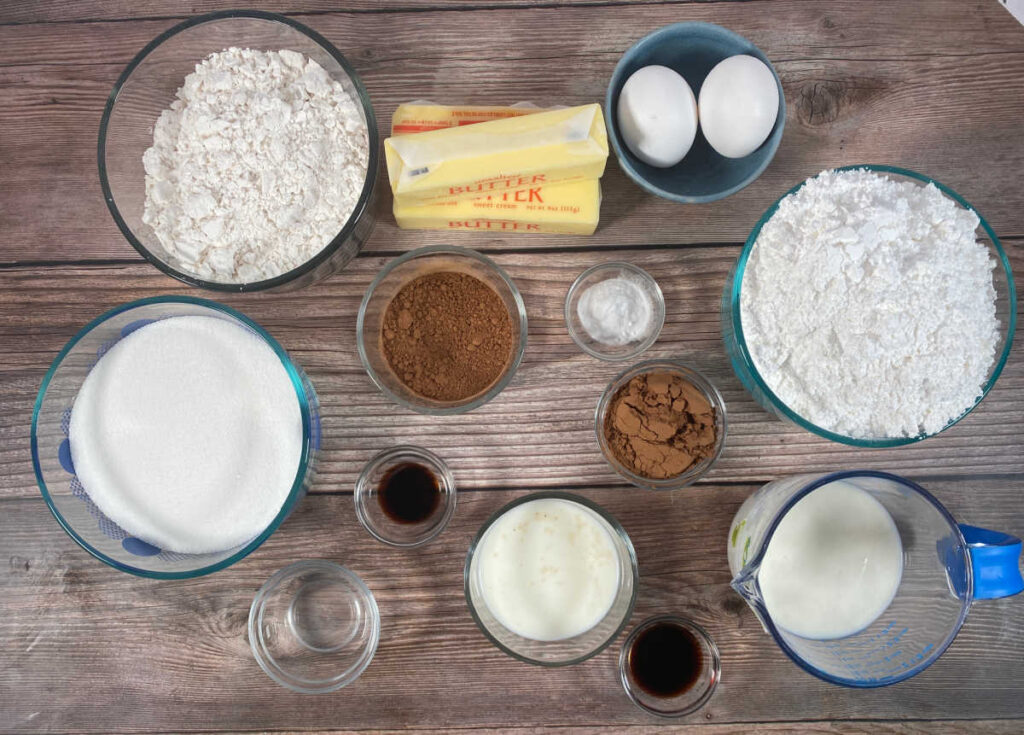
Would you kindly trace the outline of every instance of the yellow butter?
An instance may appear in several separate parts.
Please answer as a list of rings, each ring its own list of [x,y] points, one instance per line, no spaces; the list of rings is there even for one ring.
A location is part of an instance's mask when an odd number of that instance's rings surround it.
[[[543,108],[524,104],[513,106],[453,106],[414,102],[399,105],[392,117],[391,136],[401,135],[462,126],[512,117],[517,117],[547,111]]]
[[[480,231],[485,230],[515,233],[581,234],[588,235],[594,233],[599,220],[601,193],[598,181],[592,179],[549,186],[544,185],[511,191],[503,191],[468,200],[457,200],[428,204],[405,204],[396,200],[393,209],[398,226],[403,229],[454,230]]]
[[[604,170],[608,152],[607,135],[599,104],[554,110],[475,124],[391,137],[384,142],[391,188],[396,199],[403,204],[424,203],[473,198],[486,194],[600,177]]]

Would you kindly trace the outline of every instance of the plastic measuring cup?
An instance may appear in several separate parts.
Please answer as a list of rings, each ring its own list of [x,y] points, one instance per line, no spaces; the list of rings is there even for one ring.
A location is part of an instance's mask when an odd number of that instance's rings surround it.
[[[784,652],[806,671],[830,683],[854,687],[880,687],[908,679],[928,667],[946,650],[962,627],[973,600],[1010,596],[1023,590],[1024,585],[1018,565],[1022,540],[1009,535],[958,523],[932,495],[913,482],[891,474],[872,471],[847,471],[838,473],[801,475],[770,482],[747,499],[735,515],[728,538],[728,554],[733,588],[741,594]],[[864,630],[842,638],[822,640],[801,637],[779,627],[771,619],[757,580],[766,550],[781,519],[806,495],[839,479],[871,494],[893,517],[901,538],[904,559],[903,574],[895,596],[886,611]]]

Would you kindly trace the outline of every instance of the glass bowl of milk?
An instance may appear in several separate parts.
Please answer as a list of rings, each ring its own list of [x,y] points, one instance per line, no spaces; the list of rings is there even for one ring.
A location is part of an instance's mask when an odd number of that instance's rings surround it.
[[[320,440],[319,404],[314,388],[301,369],[263,328],[242,314],[215,302],[196,298],[165,296],[134,301],[106,313],[86,325],[60,352],[44,378],[35,405],[31,429],[32,458],[40,491],[58,522],[75,541],[95,557],[117,569],[142,576],[170,579],[191,578],[223,569],[251,553],[277,529],[305,493],[311,480]]]
[[[548,667],[576,664],[595,655],[612,642],[628,622],[634,606],[639,578],[636,554],[628,536],[617,520],[596,504],[580,496],[556,492],[530,494],[503,507],[484,524],[470,546],[465,566],[465,594],[471,614],[487,638],[502,651],[524,662]]]

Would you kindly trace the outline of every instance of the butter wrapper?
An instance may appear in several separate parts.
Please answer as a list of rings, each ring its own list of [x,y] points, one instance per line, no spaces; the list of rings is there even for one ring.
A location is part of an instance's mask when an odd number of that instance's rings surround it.
[[[393,136],[384,142],[390,183],[396,202],[404,205],[466,199],[513,190],[598,178],[602,175],[608,154],[607,135],[600,106],[592,104],[406,135]]]
[[[507,233],[562,234],[590,235],[595,231],[599,221],[601,194],[599,181],[592,179],[549,186],[543,185],[518,190],[497,192],[472,199],[454,200],[429,204],[406,204],[395,200],[393,211],[398,226],[403,229],[451,230],[478,231],[484,230]]]
[[[391,135],[395,136],[474,124],[512,117],[517,117],[547,111],[548,108],[541,108],[533,104],[519,103],[509,106],[453,105],[440,105],[427,102],[416,101],[399,105],[392,117]]]

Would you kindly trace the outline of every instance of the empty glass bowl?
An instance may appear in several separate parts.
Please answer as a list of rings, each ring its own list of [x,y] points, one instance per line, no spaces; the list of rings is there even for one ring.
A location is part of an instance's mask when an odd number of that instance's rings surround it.
[[[723,341],[734,371],[746,389],[763,408],[782,419],[827,439],[852,446],[876,448],[903,445],[923,440],[935,434],[924,434],[913,437],[899,437],[860,439],[838,434],[815,425],[800,416],[779,399],[761,377],[750,354],[742,323],[740,303],[744,272],[752,250],[765,223],[774,216],[782,200],[804,186],[804,181],[781,196],[761,217],[748,237],[739,257],[728,276],[722,297],[721,316]],[[973,405],[947,424],[939,433],[948,429],[974,410],[994,386],[1009,356],[1015,331],[1017,314],[1017,295],[1008,259],[995,233],[985,219],[964,199],[953,190],[930,178],[914,171],[883,165],[855,165],[834,169],[840,171],[864,169],[884,175],[897,182],[909,181],[922,186],[932,184],[961,207],[974,211],[980,221],[976,239],[988,247],[995,266],[992,276],[996,297],[996,316],[1000,323],[1000,339],[996,346],[994,359],[981,393]]]
[[[637,557],[629,537],[619,522],[600,506],[581,496],[558,492],[541,492],[527,495],[508,504],[493,514],[481,528],[470,545],[464,569],[465,594],[471,615],[486,637],[502,651],[523,662],[551,667],[575,664],[594,656],[610,644],[625,627],[633,610],[639,581]],[[507,512],[525,503],[542,499],[558,499],[578,504],[591,514],[608,533],[614,545],[618,568],[618,588],[614,601],[602,620],[581,634],[566,639],[546,641],[530,639],[516,633],[501,623],[487,607],[479,575],[478,549],[493,524]]]
[[[387,264],[368,287],[358,311],[357,324],[357,345],[360,358],[370,378],[385,395],[400,406],[429,415],[446,415],[462,413],[475,409],[496,397],[511,381],[522,359],[527,344],[527,317],[524,303],[518,289],[503,269],[487,257],[473,250],[456,246],[436,245],[413,250]],[[440,271],[453,271],[473,276],[493,288],[507,308],[513,323],[513,353],[502,374],[485,391],[459,401],[438,401],[415,393],[400,381],[389,365],[382,346],[382,325],[387,307],[393,297],[409,282],[420,276]]]
[[[641,623],[630,633],[622,647],[619,659],[620,680],[627,695],[638,707],[652,714],[664,717],[679,717],[696,711],[710,699],[721,677],[721,663],[719,651],[713,640],[703,627],[690,620],[678,616],[664,615],[647,619]],[[634,643],[651,628],[663,625],[675,626],[689,633],[699,650],[691,661],[678,663],[682,665],[693,664],[696,669],[695,676],[691,683],[680,692],[665,696],[659,696],[647,691],[637,680],[633,670],[637,662],[631,661],[635,654]]]
[[[635,357],[650,347],[657,339],[663,326],[665,317],[665,301],[660,288],[654,278],[641,268],[625,262],[612,262],[597,265],[587,269],[578,276],[567,293],[564,309],[564,318],[571,338],[586,353],[599,359],[610,361],[621,361]],[[587,332],[579,316],[580,299],[589,287],[613,278],[624,278],[636,284],[649,299],[651,307],[651,318],[639,338],[622,345],[609,345],[596,340]]]
[[[247,629],[251,649],[258,664],[275,682],[296,692],[311,694],[335,691],[355,681],[373,660],[380,638],[380,614],[373,594],[359,577],[344,567],[329,561],[311,560],[293,563],[272,575],[255,596],[250,609]]]
[[[57,521],[74,540],[93,556],[117,569],[141,576],[168,579],[192,578],[223,569],[253,552],[277,529],[294,508],[312,481],[316,455],[320,445],[319,403],[314,388],[302,370],[263,328],[237,311],[211,301],[194,298],[166,296],[133,301],[104,314],[83,327],[58,355],[44,378],[34,408],[30,436],[33,463],[40,491]],[[278,355],[294,386],[302,421],[302,452],[293,485],[279,513],[261,534],[241,546],[213,553],[186,554],[162,550],[130,535],[108,518],[91,501],[74,473],[68,435],[72,407],[82,383],[99,358],[113,345],[139,327],[158,319],[198,314],[234,322],[261,338]]]
[[[301,288],[342,269],[358,252],[374,226],[374,204],[379,161],[379,137],[371,102],[356,72],[338,50],[319,34],[287,17],[266,12],[231,10],[195,17],[169,29],[152,41],[132,60],[114,86],[104,110],[99,133],[98,158],[100,182],[110,213],[130,244],[157,269],[185,283],[211,290],[236,292]],[[286,49],[301,53],[319,63],[333,80],[341,84],[356,103],[367,128],[369,152],[367,172],[356,207],[340,231],[311,259],[290,271],[270,279],[246,283],[217,282],[201,279],[183,268],[166,251],[149,225],[142,222],[145,188],[143,154],[153,143],[153,127],[161,112],[170,106],[187,75],[194,71],[196,64],[211,54],[232,47],[274,51]]]
[[[369,461],[357,480],[354,493],[356,513],[360,522],[373,537],[392,546],[410,548],[422,545],[432,540],[444,530],[454,513],[456,505],[456,490],[455,479],[445,462],[432,452],[419,447],[404,445],[383,451]],[[397,520],[384,509],[381,502],[381,486],[389,473],[408,464],[419,465],[429,470],[436,481],[438,494],[437,504],[425,518],[412,522]]]
[[[688,486],[704,476],[712,467],[723,451],[727,432],[726,408],[724,400],[715,386],[700,372],[680,362],[669,360],[649,360],[637,364],[621,373],[610,382],[599,400],[595,414],[595,430],[598,443],[607,462],[618,474],[631,483],[642,488],[661,490],[673,490]],[[713,453],[678,476],[665,479],[646,478],[631,471],[618,460],[610,447],[604,430],[612,400],[620,389],[638,375],[664,372],[679,376],[699,389],[715,410],[715,444]]]

